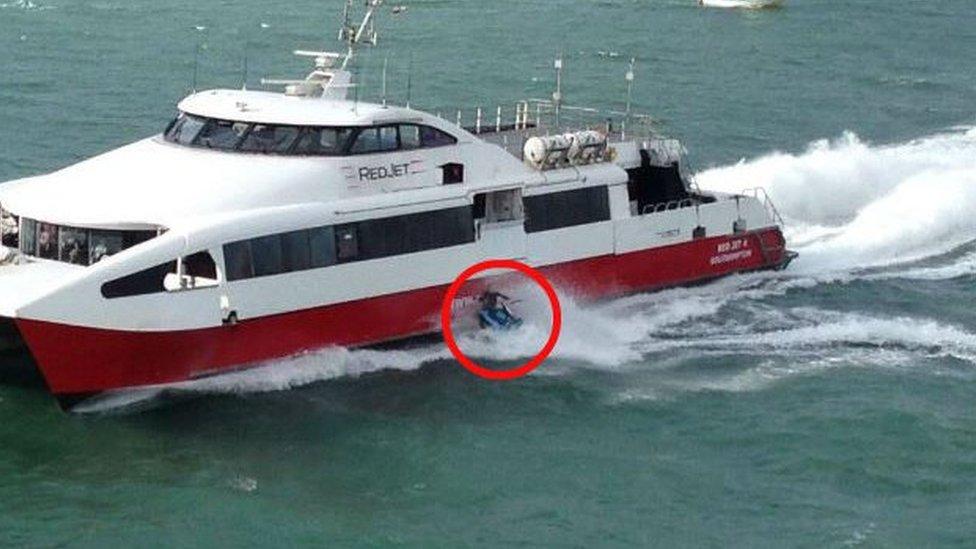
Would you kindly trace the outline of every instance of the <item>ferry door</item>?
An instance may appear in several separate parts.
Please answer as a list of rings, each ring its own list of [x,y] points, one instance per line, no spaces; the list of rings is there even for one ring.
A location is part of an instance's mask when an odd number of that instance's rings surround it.
[[[525,220],[521,189],[504,190],[477,194],[474,198],[474,215],[476,226],[476,234],[484,257],[488,259],[526,259],[526,234],[524,228]]]

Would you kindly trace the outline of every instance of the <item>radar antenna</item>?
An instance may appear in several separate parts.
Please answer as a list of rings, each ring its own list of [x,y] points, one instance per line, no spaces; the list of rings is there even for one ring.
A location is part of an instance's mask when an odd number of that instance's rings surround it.
[[[357,23],[353,23],[354,0],[346,0],[343,11],[342,22],[337,38],[347,44],[346,54],[324,51],[295,50],[295,55],[312,58],[316,68],[303,80],[262,79],[262,84],[285,86],[285,94],[307,97],[320,97],[344,99],[349,88],[356,88],[352,81],[352,75],[348,68],[357,51],[357,47],[363,44],[376,45],[378,41],[378,34],[375,28],[377,12],[385,0],[365,0],[365,11],[362,16],[362,20]]]

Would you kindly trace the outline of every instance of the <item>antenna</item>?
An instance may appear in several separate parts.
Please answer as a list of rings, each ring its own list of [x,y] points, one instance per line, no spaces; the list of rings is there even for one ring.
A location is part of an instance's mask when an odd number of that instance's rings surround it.
[[[636,59],[632,57],[630,63],[629,68],[625,76],[627,83],[627,99],[625,113],[625,119],[623,131],[626,131],[626,125],[630,122],[632,103],[632,92],[635,75],[634,70]]]
[[[248,74],[248,60],[249,40],[245,39],[243,56],[242,63],[241,89],[246,91],[247,80]]]
[[[387,106],[387,78],[388,58],[388,54],[384,58],[382,76],[382,106],[385,107]]]
[[[206,26],[199,25],[194,27],[196,31],[197,31],[204,35],[203,38],[198,39],[195,47],[194,54],[193,76],[192,89],[194,94],[197,90],[199,59],[200,53],[205,47],[205,34],[207,30]]]
[[[562,84],[563,62],[563,56],[561,52],[559,56],[555,61],[554,66],[556,73],[556,91],[552,94],[555,113],[555,124],[557,128],[560,126],[560,113],[562,101]]]
[[[413,56],[411,52],[410,62],[408,68],[407,82],[406,99],[406,108],[411,108],[412,77],[413,69]]]

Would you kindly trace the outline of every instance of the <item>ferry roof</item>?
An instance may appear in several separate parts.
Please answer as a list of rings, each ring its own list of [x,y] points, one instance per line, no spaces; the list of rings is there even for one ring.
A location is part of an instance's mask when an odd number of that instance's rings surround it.
[[[328,98],[316,98],[293,96],[277,92],[218,89],[192,94],[179,103],[180,111],[199,116],[227,120],[257,123],[317,126],[364,126],[387,122],[426,121],[435,117],[407,108]]]

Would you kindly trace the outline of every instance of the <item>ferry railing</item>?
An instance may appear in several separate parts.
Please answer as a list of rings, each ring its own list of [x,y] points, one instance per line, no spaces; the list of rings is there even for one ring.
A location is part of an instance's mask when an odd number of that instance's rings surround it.
[[[612,110],[564,105],[555,105],[551,100],[529,99],[507,105],[490,108],[476,107],[468,109],[434,110],[435,114],[442,119],[448,120],[485,140],[501,146],[514,155],[521,158],[525,141],[533,136],[558,134],[583,130],[597,130],[606,135],[610,144],[629,140],[660,140],[660,135],[655,130],[656,120],[647,115]]]
[[[762,204],[769,217],[780,226],[784,226],[785,224],[783,218],[766,190],[762,187],[757,187],[744,190],[739,194],[754,198]]]
[[[698,201],[690,198],[684,198],[686,199],[673,200],[666,202],[646,205],[641,213],[643,215],[693,207],[698,205]]]

